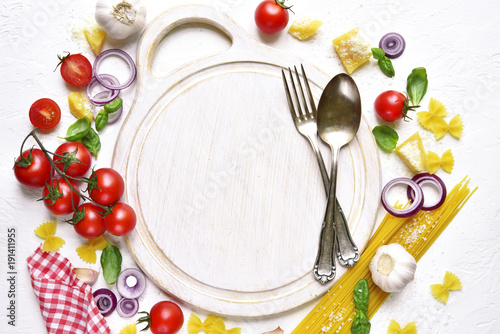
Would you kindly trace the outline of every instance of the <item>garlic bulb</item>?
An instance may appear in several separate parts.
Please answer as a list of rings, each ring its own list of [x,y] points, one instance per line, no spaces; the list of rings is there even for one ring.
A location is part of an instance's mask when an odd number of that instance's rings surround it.
[[[406,251],[402,245],[396,243],[395,243],[379,247],[375,255],[372,259],[369,266],[372,276],[372,281],[384,291],[389,293],[402,291],[407,284],[414,279],[414,275],[416,270],[416,262],[413,256]]]
[[[146,21],[146,8],[140,0],[98,0],[96,4],[95,17],[97,22],[106,32],[111,38],[118,39],[124,39],[140,31],[144,28]]]

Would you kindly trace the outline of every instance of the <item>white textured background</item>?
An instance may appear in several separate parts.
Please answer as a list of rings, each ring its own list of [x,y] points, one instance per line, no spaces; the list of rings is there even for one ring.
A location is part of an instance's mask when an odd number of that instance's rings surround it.
[[[353,74],[361,92],[365,115],[372,126],[378,125],[372,106],[374,99],[380,92],[390,89],[404,91],[407,76],[414,67],[425,66],[429,77],[429,90],[421,104],[425,111],[431,96],[440,100],[446,105],[451,115],[460,114],[465,124],[463,137],[457,141],[448,135],[438,142],[415,122],[399,122],[397,130],[402,140],[419,129],[426,149],[440,153],[451,147],[455,157],[455,167],[452,174],[438,172],[450,189],[466,175],[471,177],[471,186],[480,188],[419,263],[415,280],[401,293],[393,294],[372,319],[372,333],[385,333],[391,318],[403,325],[415,320],[419,333],[499,333],[500,320],[498,314],[500,292],[500,226],[498,192],[500,175],[498,157],[500,141],[498,102],[500,67],[500,54],[498,16],[500,5],[492,0],[467,1],[338,1],[300,0],[290,1],[297,15],[319,19],[324,23],[315,37],[307,42],[297,41],[285,32],[274,36],[264,36],[258,32],[253,20],[253,14],[259,0],[209,0],[198,2],[212,6],[228,14],[256,39],[272,47],[296,54],[314,64],[332,76],[343,70],[330,41],[353,27],[359,26],[366,39],[375,47],[384,33],[392,31],[400,32],[408,42],[404,55],[393,61],[397,75],[392,80],[383,76],[373,62]],[[1,206],[0,223],[0,325],[2,333],[45,333],[44,325],[31,286],[25,260],[41,241],[32,231],[41,223],[53,218],[36,199],[40,197],[39,190],[26,190],[16,182],[12,168],[22,140],[32,127],[28,118],[28,108],[37,98],[48,97],[59,103],[63,113],[61,124],[48,134],[39,134],[47,148],[54,149],[63,141],[57,138],[75,120],[67,109],[66,98],[70,89],[53,70],[57,62],[56,56],[66,50],[87,55],[92,61],[94,57],[86,43],[71,32],[93,18],[95,1],[48,0],[44,1],[1,0],[0,9],[0,39],[1,155],[0,162]],[[160,72],[180,65],[184,58],[193,58],[224,45],[224,39],[212,32],[206,32],[201,39],[194,29],[185,34],[179,33],[165,53],[168,63],[157,63]],[[7,287],[6,243],[8,227],[17,227],[17,327],[7,326]],[[243,333],[257,333],[273,329],[279,324],[288,334],[315,304],[311,303],[293,312],[265,319],[254,320],[228,319],[228,327],[240,326]],[[462,279],[463,290],[451,293],[448,305],[442,305],[431,296],[429,284],[441,283],[446,270],[454,271]],[[70,226],[60,222],[56,233],[67,241],[60,252],[76,266],[83,266],[74,249],[83,243]],[[394,154],[381,153],[382,184],[397,176],[409,176],[407,169]],[[111,154],[120,125],[107,127],[101,138],[103,145],[96,167],[108,167],[111,162]],[[196,2],[179,0],[163,1],[146,0],[149,22],[158,14],[174,6]],[[148,309],[158,301],[171,298],[150,284],[145,295],[141,299],[141,309]],[[106,43],[104,48],[122,48],[135,56],[136,38],[124,42]],[[128,322],[115,313],[107,319],[115,333]],[[124,244],[115,239],[124,254],[123,268],[135,265]],[[131,105],[135,90],[133,86],[122,93],[126,107]],[[192,310],[203,317],[204,313],[181,303],[187,320]],[[96,286],[106,286],[101,277]]]

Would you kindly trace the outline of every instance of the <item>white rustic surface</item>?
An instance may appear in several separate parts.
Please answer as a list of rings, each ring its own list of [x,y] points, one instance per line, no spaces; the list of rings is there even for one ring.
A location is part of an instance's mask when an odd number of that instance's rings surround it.
[[[460,114],[465,124],[464,137],[457,141],[448,135],[438,142],[415,122],[398,123],[398,133],[404,139],[419,129],[427,149],[440,153],[451,147],[455,157],[455,167],[451,175],[438,172],[449,188],[467,175],[471,176],[471,186],[480,186],[478,191],[420,261],[415,280],[401,293],[392,295],[372,319],[372,333],[384,333],[391,319],[396,319],[402,325],[415,320],[420,333],[497,333],[500,320],[498,316],[498,296],[500,219],[497,198],[499,174],[498,154],[500,117],[496,107],[499,90],[500,46],[495,42],[500,31],[496,16],[500,6],[492,1],[463,2],[449,1],[402,2],[397,0],[384,2],[357,1],[351,2],[295,1],[294,11],[298,14],[320,19],[324,23],[317,35],[308,42],[299,42],[284,32],[275,36],[266,36],[258,32],[253,21],[253,12],[259,1],[213,1],[198,1],[219,9],[239,23],[246,32],[264,44],[295,55],[313,64],[331,76],[343,70],[331,44],[332,39],[358,25],[369,42],[375,46],[382,35],[391,31],[401,32],[407,41],[407,49],[402,57],[394,61],[397,75],[392,79],[385,78],[373,63],[353,73],[363,100],[364,114],[372,127],[379,123],[371,106],[376,96],[382,91],[389,89],[404,91],[406,78],[413,67],[426,66],[429,77],[429,90],[421,104],[426,107],[431,96],[440,99],[447,107],[450,114]],[[0,246],[4,255],[6,250],[7,227],[17,226],[17,304],[18,308],[16,329],[6,325],[6,314],[2,316],[2,333],[44,333],[44,326],[30,283],[25,260],[41,241],[32,231],[43,221],[54,219],[37,200],[40,192],[22,188],[15,180],[11,168],[22,140],[31,128],[27,115],[30,104],[40,97],[50,97],[57,101],[63,109],[62,123],[53,131],[39,136],[52,150],[62,142],[57,138],[74,119],[67,110],[66,97],[70,89],[53,70],[57,54],[66,50],[83,53],[94,58],[86,43],[71,32],[93,17],[94,1],[78,2],[66,0],[34,1],[4,0],[0,5],[0,66],[1,70],[0,89],[3,105],[1,109],[2,143],[0,181],[2,185]],[[200,39],[199,28],[176,34],[171,42],[177,50],[168,64],[157,62],[153,65],[159,73],[166,73],[191,59],[193,48],[211,54],[220,48],[228,48],[231,43],[214,32]],[[228,318],[228,327],[240,326],[243,333],[259,333],[280,326],[289,333],[313,306],[313,301],[298,309],[278,316],[248,320]],[[462,280],[464,289],[451,294],[448,304],[443,306],[431,296],[428,285],[441,282],[446,270],[454,271]],[[61,252],[77,266],[84,265],[73,250],[83,242],[70,227],[61,222],[56,233],[67,241]],[[395,155],[381,153],[382,184],[397,176],[409,176],[409,172]],[[119,130],[118,125],[105,129],[102,138],[103,146],[96,167],[110,166],[113,149]],[[149,10],[148,21],[169,8],[194,1],[173,0],[168,2],[146,1]],[[171,298],[150,284],[145,295],[141,299],[141,309],[147,310],[158,301]],[[105,48],[122,48],[135,56],[137,38],[121,42],[107,42]],[[6,300],[6,254],[1,260],[0,300]],[[123,267],[136,266],[123,241],[116,239],[124,255]],[[107,319],[115,333],[128,322],[114,314]],[[135,86],[123,92],[126,110],[130,107],[135,91]],[[204,317],[205,313],[181,303],[187,320],[192,311]],[[160,51],[170,53],[166,44]],[[96,286],[106,286],[101,278]],[[380,209],[378,223],[383,213]]]

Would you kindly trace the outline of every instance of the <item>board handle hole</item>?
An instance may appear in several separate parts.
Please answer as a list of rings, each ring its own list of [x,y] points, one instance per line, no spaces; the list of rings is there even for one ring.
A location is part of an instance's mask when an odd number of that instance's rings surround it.
[[[156,48],[151,65],[151,70],[154,77],[161,78],[167,76],[170,72],[198,59],[221,53],[231,48],[232,44],[231,38],[219,29],[211,25],[204,23],[185,23],[169,31],[162,39]]]

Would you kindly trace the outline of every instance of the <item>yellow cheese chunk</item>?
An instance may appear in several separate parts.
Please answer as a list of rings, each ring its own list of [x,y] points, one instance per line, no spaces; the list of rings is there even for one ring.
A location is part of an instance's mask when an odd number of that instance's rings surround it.
[[[290,27],[288,31],[293,37],[299,40],[305,40],[311,37],[318,29],[322,24],[322,22],[318,20],[312,19],[305,17],[295,19],[293,23]]]
[[[398,146],[397,146],[395,150],[397,154],[413,173],[419,173],[425,170],[427,166],[427,154],[418,131],[411,136]]]
[[[70,111],[72,115],[79,119],[84,117],[88,117],[90,121],[92,121],[93,115],[90,109],[89,103],[80,92],[71,92],[68,96],[68,102]]]
[[[333,40],[334,47],[346,70],[350,74],[360,66],[367,62],[371,58],[372,54],[370,46],[359,34],[359,28],[357,27]]]
[[[106,34],[106,32],[98,25],[94,25],[96,26],[89,27],[85,29],[84,30],[84,34],[87,40],[96,56],[100,54],[102,47]]]

